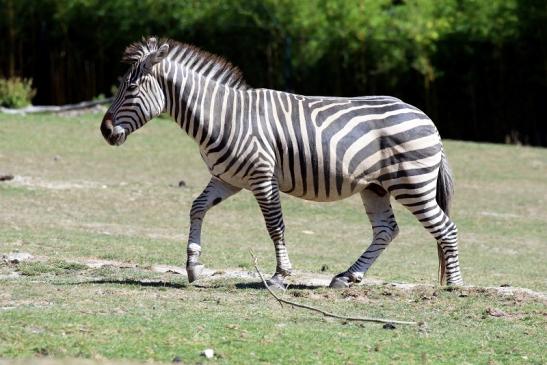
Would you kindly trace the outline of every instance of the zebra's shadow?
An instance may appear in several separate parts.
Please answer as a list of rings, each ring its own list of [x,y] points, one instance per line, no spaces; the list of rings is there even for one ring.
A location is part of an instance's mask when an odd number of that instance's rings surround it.
[[[244,282],[240,283],[236,283],[235,286],[238,289],[254,289],[252,290],[262,289],[266,290],[266,288],[262,282]],[[298,284],[291,284],[285,289],[288,290],[313,290],[321,288],[323,288],[323,286],[316,285]]]
[[[144,280],[132,279],[126,278],[128,279],[99,279],[69,283],[71,285],[94,284],[115,284],[131,286],[154,287],[162,288],[185,289],[190,285],[187,283],[173,282],[158,280]],[[63,283],[57,285],[63,285]]]
[[[143,280],[126,278],[124,279],[98,279],[69,283],[72,285],[95,284],[115,284],[131,286],[166,288],[177,289],[186,289],[192,286],[201,289],[212,289],[221,287],[226,285],[220,285],[212,283],[198,283],[190,284],[186,282],[175,282],[160,280]],[[266,288],[262,282],[240,282],[233,284],[236,288],[242,290],[266,290]],[[323,286],[316,285],[296,284],[287,286],[287,290],[313,290],[321,288]]]

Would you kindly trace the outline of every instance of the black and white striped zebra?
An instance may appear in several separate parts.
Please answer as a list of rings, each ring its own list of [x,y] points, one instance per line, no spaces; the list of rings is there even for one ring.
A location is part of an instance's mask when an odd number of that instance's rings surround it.
[[[448,284],[459,285],[463,283],[459,267],[456,225],[449,219],[448,208],[453,190],[452,178],[436,127],[422,111],[393,97],[381,96],[346,98],[305,96],[267,89],[252,89],[245,84],[239,70],[221,58],[188,45],[169,40],[159,41],[155,38],[148,38],[128,46],[123,59],[132,65],[121,81],[118,92],[101,125],[102,135],[112,145],[122,144],[128,135],[162,112],[166,112],[199,144],[201,155],[212,175],[210,182],[193,203],[190,214],[191,221],[187,251],[187,269],[190,282],[195,280],[203,266],[198,261],[201,251],[201,224],[208,209],[243,189],[250,190],[254,195],[265,218],[266,226],[276,251],[277,268],[269,283],[280,286],[292,270],[284,237],[285,230],[280,202],[280,191],[301,198],[320,202],[341,200],[356,193],[360,194],[373,230],[372,243],[350,268],[333,278],[331,287],[345,287],[362,280],[364,274],[380,254],[399,233],[390,202],[391,196],[409,209],[437,241],[442,282],[445,276]]]

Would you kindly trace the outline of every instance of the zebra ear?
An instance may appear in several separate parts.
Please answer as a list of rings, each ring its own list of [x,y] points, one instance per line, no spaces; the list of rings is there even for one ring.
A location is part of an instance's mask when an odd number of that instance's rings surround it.
[[[160,59],[158,61],[158,62],[164,59],[167,55],[169,51],[169,45],[166,43],[164,43],[164,44],[160,46],[156,52],[156,58]]]
[[[165,43],[159,47],[156,51],[152,52],[147,56],[145,61],[146,69],[151,72],[153,66],[162,61],[167,55],[169,51],[169,44]]]

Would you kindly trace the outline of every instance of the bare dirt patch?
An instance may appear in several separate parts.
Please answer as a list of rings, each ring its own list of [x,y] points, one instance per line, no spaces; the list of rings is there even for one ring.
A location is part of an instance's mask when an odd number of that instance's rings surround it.
[[[63,190],[86,189],[104,189],[108,187],[106,185],[91,181],[62,181],[46,180],[38,177],[24,176],[20,176],[18,175],[13,177],[13,179],[6,183],[16,186],[23,187],[34,189]]]
[[[389,296],[407,293],[422,292],[424,300],[431,299],[439,289],[458,292],[461,297],[479,294],[492,294],[497,296],[512,297],[518,302],[529,298],[538,299],[547,302],[547,294],[525,288],[505,286],[495,287],[480,287],[471,285],[443,288],[437,286],[424,284],[387,282],[372,278],[365,278],[361,283],[345,290],[341,293],[343,297],[358,299],[363,295],[363,288],[370,286],[384,286],[385,290],[385,295]],[[92,269],[107,267],[122,269],[132,268],[147,272],[164,273],[187,276],[186,269],[181,266],[158,264],[147,266],[140,266],[134,263],[92,258],[84,258],[77,260],[67,260],[68,263],[80,264]],[[237,268],[213,269],[209,268],[204,268],[196,284],[221,280],[238,279],[251,281],[261,280],[255,271]],[[311,288],[328,287],[332,278],[331,275],[299,271],[295,271],[287,280],[288,288]],[[15,279],[19,277],[16,272],[1,276],[0,279]],[[46,257],[39,256],[28,259],[28,261],[47,261]]]

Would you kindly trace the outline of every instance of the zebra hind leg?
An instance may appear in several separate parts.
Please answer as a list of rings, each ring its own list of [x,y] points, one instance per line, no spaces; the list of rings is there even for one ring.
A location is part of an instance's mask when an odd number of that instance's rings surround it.
[[[361,192],[362,200],[368,217],[373,229],[373,238],[372,242],[368,248],[348,270],[334,277],[330,284],[330,288],[346,288],[353,284],[361,281],[364,275],[377,258],[389,244],[398,234],[398,228],[390,202],[390,195],[382,188],[376,185],[372,185]]]
[[[411,211],[429,233],[436,239],[438,247],[441,285],[443,284],[445,274],[447,285],[463,285],[463,281],[460,269],[458,253],[458,245],[457,228],[455,224],[445,212],[441,208],[438,204],[435,198],[435,191],[434,189],[427,193],[420,193],[396,195],[396,199],[404,205],[407,209]]]

